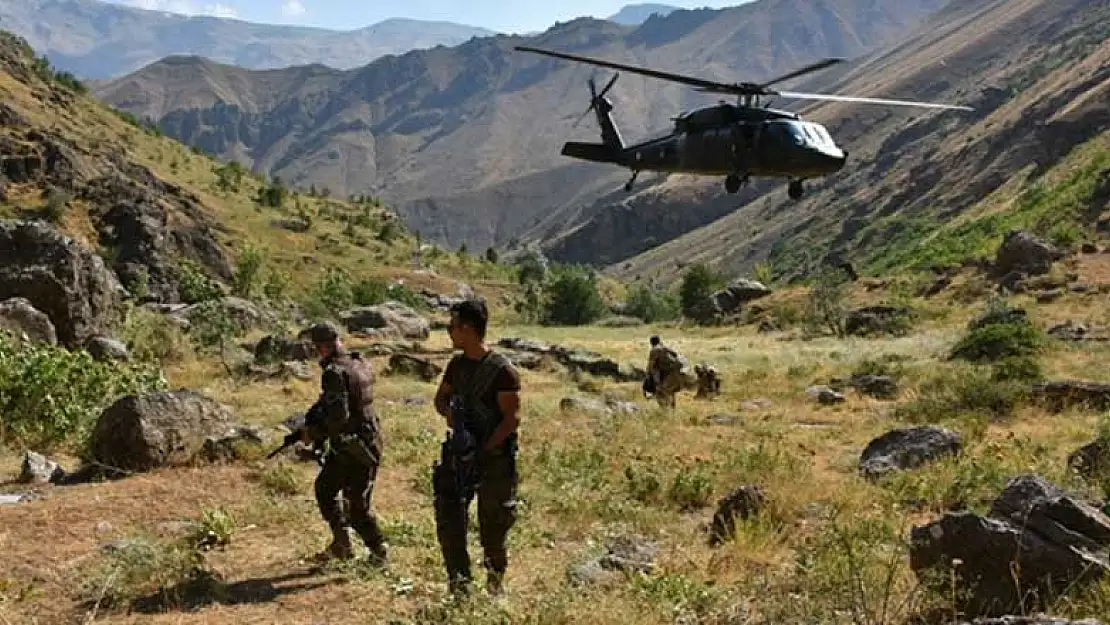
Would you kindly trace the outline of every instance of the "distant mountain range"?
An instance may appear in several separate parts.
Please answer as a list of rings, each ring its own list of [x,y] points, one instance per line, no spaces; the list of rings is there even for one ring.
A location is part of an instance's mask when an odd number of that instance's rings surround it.
[[[155,121],[166,134],[301,187],[328,188],[333,195],[370,193],[389,202],[428,240],[480,250],[524,236],[556,237],[623,195],[627,172],[616,167],[574,161],[559,154],[566,140],[596,140],[598,130],[588,118],[576,129],[572,123],[588,106],[587,78],[595,74],[604,81],[612,74],[591,67],[513,51],[513,46],[528,43],[729,81],[765,79],[827,56],[856,57],[885,44],[901,40],[946,0],[760,0],[729,9],[677,10],[634,27],[586,17],[560,24],[535,37],[503,36],[480,38],[455,47],[413,51],[346,72],[315,65],[274,71],[250,71],[194,57],[173,57],[96,88],[95,93],[109,104]],[[694,106],[712,104],[718,99],[677,85],[624,73],[611,94],[627,142],[670,129],[673,116]],[[655,235],[660,242],[717,217],[682,209],[655,223],[670,229]],[[638,237],[597,247],[607,255],[639,252],[651,237]],[[651,187],[657,177],[644,175],[637,189]]]
[[[608,20],[619,24],[628,25],[636,25],[641,24],[654,14],[658,14],[665,17],[672,12],[680,8],[662,4],[648,3],[641,4],[631,4],[624,7],[618,12],[608,17]]]
[[[454,46],[473,38],[496,34],[488,29],[446,22],[392,19],[352,31],[251,23],[233,19],[204,16],[188,16],[129,7],[93,0],[0,0],[0,26],[27,39],[37,53],[44,54],[57,67],[85,79],[103,79],[121,76],[171,55],[203,55],[216,61],[252,69],[269,69],[317,63],[341,69],[359,67],[385,55],[441,45]]]

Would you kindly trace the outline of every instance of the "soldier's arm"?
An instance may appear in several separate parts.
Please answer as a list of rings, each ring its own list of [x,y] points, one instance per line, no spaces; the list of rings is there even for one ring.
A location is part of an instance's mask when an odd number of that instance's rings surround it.
[[[520,402],[519,392],[520,388],[519,375],[511,365],[509,366],[504,367],[497,381],[497,399],[498,405],[503,415],[503,419],[501,423],[491,436],[486,446],[486,450],[490,450],[502,444],[506,438],[518,429],[520,422],[519,412]]]
[[[450,400],[452,389],[450,382],[450,375],[453,370],[453,360],[447,366],[435,395],[434,404],[437,412],[446,419],[448,426],[452,427],[450,408]]]
[[[322,394],[321,399],[322,417],[321,421],[324,429],[330,434],[338,433],[346,423],[348,415],[348,398],[342,375],[334,369],[329,367],[324,372],[322,378]]]

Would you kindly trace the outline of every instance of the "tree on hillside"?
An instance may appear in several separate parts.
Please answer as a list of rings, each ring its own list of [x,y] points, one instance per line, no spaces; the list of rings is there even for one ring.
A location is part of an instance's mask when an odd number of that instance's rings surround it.
[[[558,268],[553,272],[550,280],[544,285],[545,307],[544,323],[550,325],[585,325],[597,320],[605,313],[605,306],[599,293],[596,274],[587,268],[572,266]]]
[[[683,277],[680,289],[680,301],[683,316],[700,321],[707,319],[712,313],[711,295],[724,286],[725,281],[722,275],[704,263],[696,263],[687,270]]]

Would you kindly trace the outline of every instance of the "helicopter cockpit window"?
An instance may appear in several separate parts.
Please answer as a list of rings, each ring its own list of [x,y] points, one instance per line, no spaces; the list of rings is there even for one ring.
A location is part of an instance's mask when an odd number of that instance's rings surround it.
[[[799,124],[792,122],[786,122],[779,125],[784,133],[797,145],[801,146],[806,144],[809,140],[806,136],[805,132]]]

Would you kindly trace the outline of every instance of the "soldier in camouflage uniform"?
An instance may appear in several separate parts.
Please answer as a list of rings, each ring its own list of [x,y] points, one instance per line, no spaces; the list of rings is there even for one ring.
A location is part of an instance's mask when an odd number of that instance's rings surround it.
[[[697,377],[697,387],[696,398],[701,399],[709,399],[720,395],[721,389],[721,382],[719,374],[715,367],[707,364],[702,363],[695,366],[695,373]]]
[[[319,324],[304,332],[311,338],[321,358],[322,373],[322,392],[317,404],[323,409],[319,421],[301,431],[302,441],[326,440],[328,447],[321,470],[315,482],[315,493],[319,510],[332,531],[333,539],[326,551],[318,555],[318,560],[353,557],[353,549],[345,526],[351,526],[370,550],[373,562],[383,564],[387,557],[386,546],[375,517],[370,509],[370,499],[383,452],[380,426],[372,404],[374,376],[369,361],[363,360],[358,352],[348,352],[341,347],[337,330],[329,324]],[[345,515],[337,496],[343,493],[347,509]]]
[[[476,494],[480,541],[484,552],[483,564],[487,572],[487,591],[492,595],[500,594],[507,565],[506,536],[516,520],[516,497],[518,478],[516,459],[520,380],[517,371],[505,357],[489,349],[484,342],[489,313],[483,300],[468,300],[452,306],[449,331],[453,346],[463,351],[448,363],[435,398],[436,409],[446,420],[451,433],[441,450],[441,458],[433,468],[433,478],[437,532],[452,592],[467,593],[471,580],[470,559],[467,549],[467,511],[472,497]]]
[[[687,360],[673,349],[663,344],[658,336],[652,336],[649,341],[651,346],[647,366],[647,373],[652,383],[646,385],[652,388],[655,399],[662,406],[673,408],[676,406],[676,396],[679,391],[696,388],[697,382],[697,377],[690,369]]]

